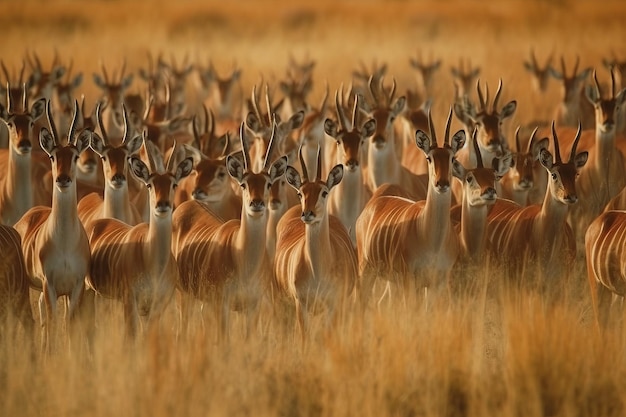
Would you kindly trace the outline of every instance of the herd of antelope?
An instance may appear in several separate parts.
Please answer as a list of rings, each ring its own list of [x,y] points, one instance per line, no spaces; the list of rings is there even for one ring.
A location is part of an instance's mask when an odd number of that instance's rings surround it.
[[[65,296],[71,327],[77,317],[94,327],[98,320],[96,306],[99,297],[121,300],[128,336],[157,323],[176,293],[182,326],[195,299],[214,310],[221,337],[228,337],[230,311],[244,311],[249,332],[256,326],[262,303],[293,305],[299,330],[306,335],[311,315],[323,310],[329,327],[351,302],[370,303],[378,282],[405,295],[422,293],[428,300],[454,297],[452,288],[473,277],[469,271],[493,265],[504,269],[503,279],[535,282],[540,288],[565,286],[576,260],[585,258],[597,325],[604,323],[614,298],[626,296],[626,137],[626,62],[607,60],[596,69],[566,68],[566,58],[561,56],[560,71],[550,61],[542,68],[533,53],[524,64],[538,90],[545,90],[550,78],[560,83],[562,94],[553,114],[518,127],[511,141],[501,127],[517,110],[517,101],[500,102],[504,85],[500,79],[491,99],[488,82],[480,79],[480,68],[462,60],[449,71],[455,92],[450,98],[433,96],[433,76],[441,67],[441,61],[409,58],[419,83],[402,93],[384,64],[355,69],[351,78],[331,93],[327,84],[320,105],[310,103],[316,61],[290,59],[284,80],[256,84],[248,94],[241,88],[239,67],[222,79],[213,67],[149,56],[137,73],[139,81],[123,66],[110,75],[105,65],[92,78],[102,97],[90,106],[82,94],[83,77],[57,59],[47,69],[36,54],[26,54],[20,67],[10,70],[2,63],[4,103],[0,104],[0,177],[1,313],[14,315],[28,330],[34,326],[28,291],[38,290],[43,345],[50,346],[57,298]],[[450,102],[445,126],[435,126],[431,110],[433,100]],[[601,70],[610,74],[610,86],[597,80]],[[190,100],[189,89],[195,89],[201,100]],[[451,130],[454,116],[464,128]]]

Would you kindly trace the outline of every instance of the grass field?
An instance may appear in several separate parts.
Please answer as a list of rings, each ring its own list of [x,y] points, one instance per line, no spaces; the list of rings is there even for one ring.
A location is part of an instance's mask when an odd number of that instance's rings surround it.
[[[482,270],[466,278],[476,281],[477,292],[457,298],[450,306],[425,306],[404,300],[398,292],[363,312],[354,308],[329,336],[317,326],[304,347],[290,325],[285,328],[267,312],[261,317],[260,330],[246,339],[242,317],[233,320],[229,343],[216,343],[213,317],[196,311],[187,334],[180,333],[174,301],[160,331],[148,334],[135,344],[125,343],[120,305],[106,302],[100,306],[98,324],[91,349],[83,339],[59,346],[54,354],[42,358],[28,334],[9,332],[12,322],[0,328],[0,415],[7,416],[384,416],[622,416],[626,414],[626,331],[620,318],[600,335],[595,327],[586,282],[584,260],[579,258],[562,300],[550,306],[538,293],[522,292],[512,296],[500,286],[508,278],[497,271]],[[433,115],[441,127],[453,93],[449,67],[466,57],[482,69],[481,78],[493,86],[502,78],[504,100],[516,98],[519,107],[507,129],[533,119],[549,120],[559,92],[555,81],[544,97],[533,92],[522,62],[533,47],[541,62],[553,51],[557,59],[562,53],[570,68],[578,55],[582,66],[595,66],[603,83],[610,79],[600,60],[613,56],[626,59],[625,3],[621,0],[593,1],[555,0],[551,1],[407,0],[320,0],[312,3],[241,0],[227,2],[191,0],[19,1],[2,0],[0,57],[9,69],[19,67],[26,51],[39,53],[45,68],[56,53],[86,75],[81,89],[91,101],[99,94],[90,77],[104,62],[113,69],[127,59],[129,72],[146,65],[147,51],[207,63],[212,60],[219,71],[225,73],[236,63],[242,70],[244,92],[263,77],[271,82],[284,76],[289,55],[316,60],[313,102],[318,103],[326,80],[333,92],[361,63],[386,62],[400,89],[414,88],[415,75],[407,60],[418,52],[444,60],[438,75]]]

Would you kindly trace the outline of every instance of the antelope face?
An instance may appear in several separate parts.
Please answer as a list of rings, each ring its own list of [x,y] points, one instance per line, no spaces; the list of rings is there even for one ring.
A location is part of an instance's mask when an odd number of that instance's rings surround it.
[[[40,135],[40,142],[42,149],[49,155],[52,165],[52,173],[55,186],[58,192],[65,193],[69,192],[73,188],[75,191],[76,171],[77,163],[81,152],[87,148],[91,139],[92,132],[84,130],[77,135],[73,142],[69,142],[64,145],[57,144],[56,139],[46,128],[42,128]]]
[[[190,176],[190,179],[194,185],[191,195],[194,200],[206,202],[216,202],[221,201],[225,192],[230,185],[230,178],[227,171],[224,159],[210,160],[212,159],[206,159],[199,162]]]
[[[30,112],[26,113],[19,112],[13,113],[10,109],[7,113],[3,108],[1,116],[7,127],[9,135],[10,147],[19,155],[29,155],[32,149],[32,138],[35,121],[45,112],[45,99],[43,98],[35,102]]]
[[[285,172],[287,165],[287,156],[281,157],[269,167],[268,172],[255,173],[249,170],[235,157],[229,155],[226,162],[227,168],[229,173],[239,184],[242,189],[242,201],[247,215],[253,218],[259,218],[265,215],[270,193],[270,189],[273,183],[277,181]]]
[[[169,172],[151,172],[144,162],[139,158],[132,156],[129,161],[131,172],[141,181],[145,184],[149,191],[151,208],[151,214],[158,219],[170,219],[173,209],[174,193],[179,181],[190,174],[193,167],[193,163],[192,158],[186,158],[173,168],[168,166]]]
[[[577,202],[577,197],[575,181],[579,174],[580,169],[586,164],[588,156],[586,151],[578,154],[568,162],[564,163],[558,161],[553,161],[552,156],[548,150],[542,149],[540,155],[540,161],[547,170],[550,176],[548,184],[548,188],[554,199],[564,204],[573,204]]]
[[[330,170],[327,181],[322,181],[319,172],[315,181],[308,181],[306,165],[303,164],[304,180],[294,167],[288,166],[285,175],[287,181],[296,191],[301,203],[302,212],[301,219],[306,225],[314,225],[318,224],[325,218],[326,214],[327,201],[330,190],[342,180],[343,176],[343,165],[337,165]],[[318,166],[319,164],[319,153],[318,155]]]
[[[503,156],[508,149],[508,144],[502,133],[502,124],[504,120],[512,115],[516,109],[516,101],[511,101],[505,105],[499,114],[495,109],[492,112],[482,111],[476,115],[473,119],[477,129],[477,139],[480,147],[499,156]]]
[[[513,176],[514,180],[513,186],[516,191],[526,191],[532,189],[534,182],[534,167],[536,159],[530,153],[524,153],[518,152],[513,155],[513,162],[511,168],[511,175]]]
[[[337,161],[341,163],[347,172],[353,173],[359,170],[360,166],[360,161],[361,149],[365,142],[365,137],[359,132],[355,130],[349,132],[339,132],[336,139],[338,151],[337,152]]]
[[[477,168],[472,170],[465,175],[465,179],[464,192],[468,201],[471,206],[480,206],[493,204],[496,200],[497,195],[495,187],[496,179],[497,179],[495,169],[487,168]]]
[[[391,141],[389,139],[393,137],[393,124],[397,115],[398,114],[386,109],[376,109],[370,113],[370,117],[374,119],[376,123],[376,127],[370,139],[374,149],[381,151],[385,149]]]
[[[99,74],[93,74],[94,83],[103,91],[103,107],[109,107],[113,114],[114,121],[120,125],[123,125],[119,122],[123,119],[123,111],[122,106],[124,102],[124,97],[127,90],[130,86],[134,76],[131,74],[122,79],[117,83],[108,81],[105,72],[105,79],[102,79]]]
[[[77,164],[77,168],[78,172],[87,177],[94,175],[99,167],[97,154],[91,149],[88,149],[80,154],[79,160]]]

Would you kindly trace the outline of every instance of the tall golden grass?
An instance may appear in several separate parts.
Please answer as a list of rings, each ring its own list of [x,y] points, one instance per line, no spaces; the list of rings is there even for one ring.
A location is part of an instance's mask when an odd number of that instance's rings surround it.
[[[584,269],[584,259],[577,260],[574,277],[553,277],[566,296],[551,304],[533,291],[507,291],[506,275],[489,269],[461,278],[475,282],[473,292],[456,297],[450,305],[425,305],[404,299],[398,291],[362,312],[354,307],[329,335],[318,324],[304,347],[290,322],[284,325],[267,311],[261,318],[260,329],[246,339],[243,320],[233,320],[229,343],[216,343],[214,318],[197,308],[186,333],[181,332],[174,301],[159,330],[129,344],[124,338],[121,308],[116,302],[102,302],[91,346],[84,337],[60,344],[51,356],[40,355],[36,337],[14,330],[11,319],[0,328],[0,415],[9,416],[162,416],[511,416],[622,416],[626,414],[626,334],[621,318],[600,334],[594,327]],[[321,97],[326,80],[332,90],[349,79],[360,62],[386,62],[400,89],[414,87],[414,75],[407,61],[419,51],[445,61],[437,77],[434,115],[442,124],[453,94],[449,68],[463,56],[482,68],[481,78],[493,86],[502,77],[505,99],[518,99],[518,111],[508,128],[532,119],[549,119],[559,91],[554,82],[546,96],[536,96],[521,63],[533,47],[541,60],[551,52],[563,54],[570,67],[579,54],[582,66],[595,66],[605,81],[609,74],[600,69],[601,59],[615,53],[623,59],[626,27],[622,22],[626,7],[622,1],[464,1],[352,0],[291,3],[276,0],[219,2],[215,0],[147,1],[2,1],[0,57],[10,68],[18,67],[27,51],[37,52],[46,66],[57,51],[63,61],[73,60],[75,70],[86,74],[82,87],[89,100],[99,95],[91,80],[91,73],[100,71],[101,62],[114,69],[126,58],[130,71],[146,65],[147,51],[181,59],[186,55],[204,64],[211,60],[224,73],[236,62],[243,70],[244,91],[262,78],[272,81],[282,77],[290,54],[317,60],[315,97]]]

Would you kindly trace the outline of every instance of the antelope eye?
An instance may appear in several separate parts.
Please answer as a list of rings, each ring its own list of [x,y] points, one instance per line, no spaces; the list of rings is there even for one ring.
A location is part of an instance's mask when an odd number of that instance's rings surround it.
[[[327,197],[328,193],[327,191],[323,191],[322,193],[322,197],[325,198]]]
[[[552,179],[556,181],[557,177],[556,173],[552,173],[551,175]]]
[[[473,182],[473,178],[471,176],[467,176],[466,178],[466,182],[471,184]]]
[[[432,159],[430,156],[426,156],[426,159],[428,163],[431,163]]]

